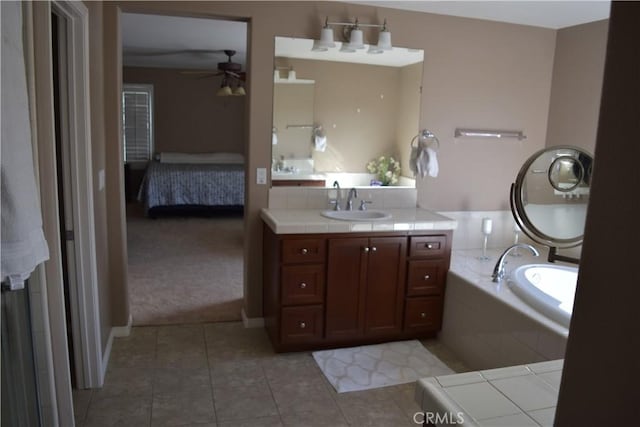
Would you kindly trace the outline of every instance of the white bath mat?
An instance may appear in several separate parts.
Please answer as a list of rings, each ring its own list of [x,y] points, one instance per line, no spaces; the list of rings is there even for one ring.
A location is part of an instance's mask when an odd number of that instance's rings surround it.
[[[420,378],[455,373],[433,355],[417,340],[404,341],[357,347],[313,352],[313,356],[322,371],[338,393],[376,388],[412,382]]]

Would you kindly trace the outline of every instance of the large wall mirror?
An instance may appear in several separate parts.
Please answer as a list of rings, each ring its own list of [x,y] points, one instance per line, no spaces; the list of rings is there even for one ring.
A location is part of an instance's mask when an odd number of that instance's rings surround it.
[[[392,186],[415,187],[415,181],[409,167],[410,141],[419,131],[420,104],[424,54],[422,50],[395,47],[381,54],[368,54],[366,50],[349,53],[334,49],[327,52],[312,52],[313,40],[295,38],[275,37],[275,53],[272,158],[272,185],[307,185],[330,186],[337,180],[341,186],[369,186],[377,177],[366,168],[369,162],[382,156],[391,157],[400,162],[399,178]]]

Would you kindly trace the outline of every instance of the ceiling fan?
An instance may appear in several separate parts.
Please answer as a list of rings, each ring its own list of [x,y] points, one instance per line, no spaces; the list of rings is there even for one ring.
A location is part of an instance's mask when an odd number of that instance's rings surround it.
[[[235,50],[226,49],[224,50],[216,50],[206,51],[209,53],[224,53],[228,58],[227,62],[217,62],[217,69],[214,71],[190,70],[185,70],[180,73],[185,74],[198,74],[202,75],[201,78],[205,78],[223,75],[226,77],[234,78],[243,81],[246,79],[246,72],[242,71],[241,64],[232,61],[232,57],[236,54]],[[205,51],[197,51],[201,53]],[[189,50],[184,52],[190,52]]]

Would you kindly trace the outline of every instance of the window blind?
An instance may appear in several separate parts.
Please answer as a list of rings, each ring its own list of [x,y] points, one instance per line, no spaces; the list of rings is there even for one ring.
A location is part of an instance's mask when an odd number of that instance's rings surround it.
[[[145,162],[151,160],[153,149],[152,112],[153,101],[152,103],[152,85],[147,85],[143,86],[137,85],[135,86],[125,85],[123,92],[123,127],[124,159],[125,163],[134,162]]]

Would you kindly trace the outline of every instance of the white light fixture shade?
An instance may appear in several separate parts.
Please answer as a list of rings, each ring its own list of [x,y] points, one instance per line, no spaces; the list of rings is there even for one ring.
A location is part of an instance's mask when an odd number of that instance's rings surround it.
[[[279,70],[275,69],[274,72],[274,82],[278,82],[280,79],[280,74]]]
[[[291,69],[288,74],[288,80],[291,81],[295,81],[296,79],[296,74],[295,70]]]
[[[313,48],[312,46],[312,51],[326,51],[330,48],[334,48],[336,45],[334,41],[334,36],[333,29],[329,27],[324,27],[321,31],[321,37],[319,41],[314,41]]]
[[[233,94],[231,89],[230,86],[226,85],[221,87],[220,88],[216,95],[219,96],[230,96]]]
[[[349,45],[350,49],[363,49],[365,48],[363,35],[363,31],[357,27],[351,30]]]
[[[233,95],[238,96],[245,96],[246,94],[246,92],[243,86],[241,85],[240,85],[233,90]]]
[[[382,50],[392,50],[391,37],[391,33],[387,30],[382,30],[379,34],[378,42],[377,47]]]

